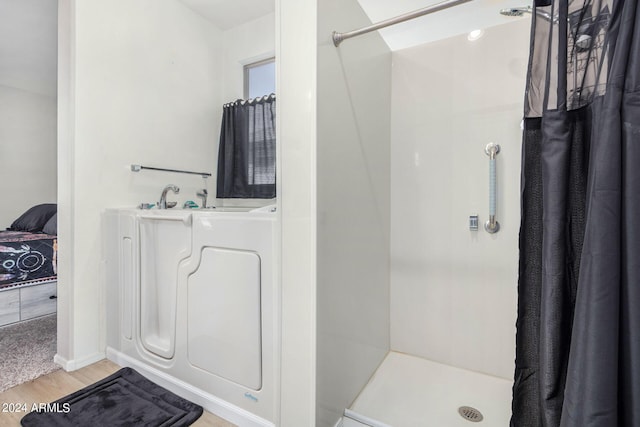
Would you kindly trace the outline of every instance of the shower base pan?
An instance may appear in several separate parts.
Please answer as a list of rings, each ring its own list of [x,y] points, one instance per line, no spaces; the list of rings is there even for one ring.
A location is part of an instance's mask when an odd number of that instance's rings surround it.
[[[350,409],[346,410],[342,426],[403,427],[439,426],[444,427],[471,427],[475,425],[490,426],[508,426],[511,412],[511,395],[512,381],[445,365],[405,354],[390,352],[367,385],[360,394]]]

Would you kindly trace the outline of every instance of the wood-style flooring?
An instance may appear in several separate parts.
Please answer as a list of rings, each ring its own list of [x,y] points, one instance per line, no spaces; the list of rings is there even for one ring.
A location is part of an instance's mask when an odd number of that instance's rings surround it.
[[[48,403],[81,389],[117,371],[121,367],[107,360],[103,360],[73,372],[67,372],[60,370],[12,388],[0,394],[0,426],[20,426],[20,419],[26,414],[23,412],[16,412],[14,407],[25,404],[28,409],[34,403]],[[201,417],[192,425],[196,427],[234,427],[235,425],[230,423],[225,420],[205,411]],[[10,409],[14,411],[2,412],[3,408],[6,411]]]

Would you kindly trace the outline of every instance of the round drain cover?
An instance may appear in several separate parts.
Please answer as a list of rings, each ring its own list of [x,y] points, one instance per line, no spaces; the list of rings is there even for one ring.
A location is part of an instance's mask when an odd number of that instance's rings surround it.
[[[473,422],[480,422],[483,420],[483,416],[480,411],[472,407],[467,406],[463,406],[458,409],[459,414],[466,420]]]

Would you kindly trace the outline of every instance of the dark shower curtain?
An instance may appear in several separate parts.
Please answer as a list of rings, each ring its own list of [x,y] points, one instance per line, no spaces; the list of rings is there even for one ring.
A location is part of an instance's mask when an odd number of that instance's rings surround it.
[[[640,426],[640,11],[635,0],[548,0],[536,2],[533,21],[530,63],[526,94],[522,168],[522,206],[516,360],[511,427],[597,427]]]

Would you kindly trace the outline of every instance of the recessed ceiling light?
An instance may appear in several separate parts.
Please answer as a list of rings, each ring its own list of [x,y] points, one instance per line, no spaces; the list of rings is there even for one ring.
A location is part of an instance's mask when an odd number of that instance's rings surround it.
[[[484,31],[480,29],[478,29],[471,31],[468,35],[468,40],[471,41],[475,41],[482,37],[484,35]]]

